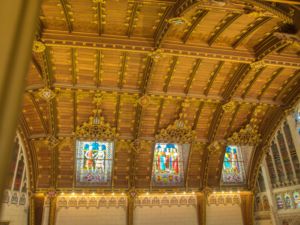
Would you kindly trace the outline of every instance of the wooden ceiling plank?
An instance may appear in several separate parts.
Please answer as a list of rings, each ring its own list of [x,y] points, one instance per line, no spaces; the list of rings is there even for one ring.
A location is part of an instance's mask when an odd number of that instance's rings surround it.
[[[278,76],[283,70],[285,68],[280,68],[275,71],[273,73],[269,80],[265,83],[261,91],[260,90],[260,94],[257,97],[257,99],[261,99],[266,90],[267,90],[272,83]]]
[[[291,85],[297,81],[300,76],[300,70],[296,70],[298,71],[295,71],[294,75],[292,76],[287,80],[276,94],[273,99],[275,101],[277,101],[282,98],[283,95],[286,94]]]
[[[244,90],[241,96],[244,99],[248,93],[255,82],[260,75],[265,69],[265,67],[264,67],[260,69],[256,71],[256,72],[253,76],[253,77],[249,83],[248,83],[246,88]]]
[[[186,43],[190,37],[193,32],[203,19],[207,14],[210,11],[206,10],[200,10],[200,12],[199,10],[195,16],[194,15],[195,19],[192,22],[187,31],[182,38],[183,43]]]
[[[70,16],[69,15],[70,11],[69,13],[67,2],[66,0],[59,0],[62,7],[65,18],[66,23],[69,34],[70,33],[73,31],[73,27]]]
[[[238,36],[236,36],[235,40],[232,44],[233,49],[234,48],[237,48],[245,39],[253,33],[259,28],[267,22],[271,20],[273,18],[269,17],[260,17],[255,20],[255,21],[251,23],[243,30],[241,32]]]
[[[230,26],[233,22],[241,16],[241,14],[234,13],[230,13],[226,15],[224,19],[222,19],[219,23],[215,28],[215,29],[210,35],[210,37],[207,42],[209,46],[211,46],[223,32],[226,28]]]
[[[36,69],[41,79],[44,80],[43,72],[41,67],[33,55],[32,56],[32,63]]]
[[[236,118],[237,114],[239,111],[241,105],[239,104],[237,104],[231,118],[227,129],[225,135],[227,137],[231,136],[231,133],[230,133],[232,129],[232,127]]]
[[[43,115],[38,105],[38,104],[35,99],[33,94],[32,93],[28,93],[29,98],[30,96],[31,102],[32,102],[37,113],[42,124],[44,131],[45,134],[47,135],[49,132],[45,119],[44,120]]]

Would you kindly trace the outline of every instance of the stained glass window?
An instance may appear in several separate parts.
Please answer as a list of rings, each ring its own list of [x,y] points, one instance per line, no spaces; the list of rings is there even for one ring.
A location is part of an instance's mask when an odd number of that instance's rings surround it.
[[[286,193],[285,192],[284,197],[286,208],[292,208],[292,203],[290,194]]]
[[[91,141],[76,141],[76,184],[79,186],[107,186],[111,184],[112,161],[113,159],[113,142]]]
[[[296,208],[300,208],[300,199],[299,192],[298,191],[294,191],[293,193],[293,197],[295,205]]]
[[[282,198],[280,194],[279,194],[277,195],[276,196],[276,200],[277,208],[279,209],[283,209],[284,208]]]
[[[231,145],[226,147],[224,158],[223,168],[222,175],[222,179],[223,183],[228,184],[244,183],[245,179],[245,174],[244,163],[241,152],[240,147]]]
[[[152,178],[152,184],[155,186],[180,186],[184,185],[184,169],[186,165],[189,149],[189,144],[182,144],[184,145],[173,143],[156,143],[154,151],[153,167]]]

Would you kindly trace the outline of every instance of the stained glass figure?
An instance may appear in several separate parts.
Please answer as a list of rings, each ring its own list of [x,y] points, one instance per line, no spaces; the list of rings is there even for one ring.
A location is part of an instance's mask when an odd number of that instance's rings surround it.
[[[184,169],[185,165],[184,160],[184,153],[188,153],[189,145],[183,145],[172,143],[156,143],[154,151],[153,169],[152,178],[152,184],[155,186],[180,186],[184,184]]]
[[[224,158],[223,168],[222,175],[222,179],[223,183],[228,184],[244,183],[245,177],[245,173],[242,156],[240,149],[240,147],[236,146],[231,146],[231,145],[226,147]]]
[[[113,142],[89,141],[76,141],[76,184],[79,186],[106,186],[110,185],[111,181],[112,164],[113,154]]]
[[[292,202],[290,194],[286,193],[284,195],[285,205],[287,209],[292,208]]]
[[[276,195],[276,200],[277,208],[279,209],[283,209],[284,207],[281,195],[277,194],[279,195]]]
[[[299,192],[298,191],[294,191],[293,194],[294,203],[296,208],[300,208],[300,199]]]

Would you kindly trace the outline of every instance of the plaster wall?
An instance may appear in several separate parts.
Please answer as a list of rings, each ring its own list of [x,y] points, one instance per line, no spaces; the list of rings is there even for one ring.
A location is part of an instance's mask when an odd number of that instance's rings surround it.
[[[1,205],[3,206],[2,207],[0,215],[0,220],[1,222],[5,222],[8,221],[9,223],[9,225],[26,225],[27,223],[27,217],[28,211],[24,205],[7,204],[5,203]]]
[[[208,205],[206,209],[206,225],[243,225],[243,222],[241,210],[239,205]]]

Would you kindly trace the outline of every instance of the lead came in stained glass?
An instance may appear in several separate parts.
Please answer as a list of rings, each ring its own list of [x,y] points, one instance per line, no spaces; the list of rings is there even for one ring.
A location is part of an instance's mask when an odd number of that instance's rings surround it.
[[[111,181],[112,164],[113,154],[113,142],[89,141],[76,141],[76,184],[79,186],[106,186],[110,185]]]
[[[227,146],[225,151],[223,167],[222,175],[222,179],[223,183],[230,184],[242,183],[244,182],[245,174],[242,156],[240,149],[238,146]]]
[[[173,143],[156,143],[154,152],[153,169],[152,181],[153,185],[158,186],[180,186],[184,184],[184,172],[183,147],[184,145]]]

